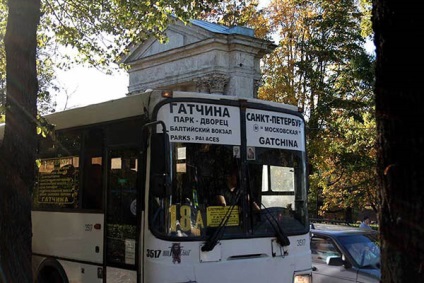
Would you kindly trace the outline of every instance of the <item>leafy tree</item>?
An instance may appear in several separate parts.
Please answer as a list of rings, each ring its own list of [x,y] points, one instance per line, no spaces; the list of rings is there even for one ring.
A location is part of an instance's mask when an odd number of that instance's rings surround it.
[[[303,104],[300,98],[302,91],[302,84],[296,81],[301,78],[297,78],[296,63],[301,61],[301,51],[298,44],[304,36],[305,31],[302,25],[302,17],[306,17],[302,13],[306,11],[299,8],[295,1],[272,1],[267,10],[267,13],[271,23],[271,27],[279,39],[278,48],[270,55],[265,58],[263,71],[264,75],[264,81],[265,85],[259,90],[259,97],[264,99],[296,105],[299,100],[299,107]]]
[[[311,181],[316,182],[318,187],[323,189],[322,197],[324,201],[322,212],[335,212],[343,208],[347,213],[353,209],[360,210],[370,207],[377,213],[379,201],[376,188],[376,179],[375,162],[376,158],[375,141],[376,130],[374,113],[374,101],[371,95],[373,78],[372,66],[366,55],[351,61],[343,74],[339,74],[338,83],[335,84],[337,91],[343,93],[349,98],[348,102],[341,101],[341,106],[335,107],[326,118],[326,125],[320,129],[317,135],[318,140],[311,141],[311,151],[320,153],[310,156],[316,171],[311,177]],[[346,215],[346,220],[353,220],[351,215]],[[355,82],[359,84],[355,86]]]
[[[279,47],[264,60],[264,85],[259,92],[260,98],[297,105],[305,110],[308,127],[308,146],[310,161],[314,169],[311,178],[311,201],[316,201],[318,192],[324,203],[323,209],[330,211],[341,208],[349,210],[353,207],[363,208],[365,203],[375,206],[377,202],[363,202],[366,195],[372,194],[373,198],[365,198],[369,200],[375,200],[373,178],[369,178],[374,171],[372,166],[373,154],[373,145],[372,110],[372,88],[373,82],[372,59],[364,50],[364,39],[361,35],[361,26],[362,16],[353,0],[332,1],[324,0],[308,1],[286,0],[273,0],[268,8],[267,13],[271,22],[271,26],[280,39]],[[358,130],[345,131],[346,126],[356,129],[368,129],[365,134]],[[362,143],[369,150],[357,151]],[[357,145],[356,149],[352,146],[352,142]],[[346,195],[352,196],[346,199]]]
[[[211,11],[202,13],[201,17],[209,21],[218,23],[227,26],[244,26],[254,28],[256,37],[266,39],[270,39],[270,34],[271,28],[263,10],[258,10],[258,0],[224,0],[214,6]]]
[[[372,39],[373,32],[372,27],[371,17],[372,11],[372,5],[371,0],[360,0],[359,3],[359,8],[362,14],[361,25],[361,34],[364,38],[368,38]]]
[[[8,0],[8,14],[5,39],[6,71],[6,123],[4,136],[0,149],[0,282],[32,282],[31,261],[31,214],[30,191],[34,182],[34,172],[36,140],[36,100],[39,87],[37,76],[37,29],[41,23],[39,36],[47,38],[51,37],[59,43],[76,49],[77,61],[97,65],[108,64],[116,60],[119,55],[125,52],[130,42],[137,42],[153,35],[164,40],[163,32],[171,18],[171,14],[183,20],[195,17],[197,13],[209,8],[209,4],[217,1],[164,0],[155,2],[147,1],[74,1]],[[5,1],[1,0],[1,5],[5,5]]]
[[[369,206],[377,213],[379,200],[377,195],[376,170],[375,172],[376,164],[375,160],[376,156],[375,142],[375,120],[369,113],[363,114],[363,122],[358,122],[352,117],[342,116],[335,121],[336,128],[328,131],[324,129],[326,139],[322,141],[323,145],[328,147],[325,156],[320,156],[319,165],[320,173],[312,175],[312,179],[318,187],[322,189],[322,194],[318,197],[324,200],[322,208],[323,212],[333,212],[333,213],[349,211],[353,209],[363,210]],[[326,216],[324,213],[320,216]]]
[[[217,0],[199,1],[182,0],[178,1],[165,0],[161,1],[83,1],[75,0],[63,1],[56,0],[45,2],[42,8],[45,15],[42,22],[42,29],[46,35],[54,34],[56,42],[68,47],[72,47],[75,52],[65,55],[75,64],[87,64],[101,68],[103,66],[109,67],[113,63],[118,62],[121,55],[125,54],[133,45],[153,36],[166,42],[165,30],[169,22],[176,18],[185,21],[196,17],[200,12],[209,11],[212,4],[218,2]]]
[[[382,253],[382,282],[421,282],[423,277],[424,255],[424,217],[424,166],[422,161],[424,157],[424,132],[421,125],[424,120],[423,101],[422,74],[419,70],[423,65],[424,59],[414,39],[419,38],[423,35],[422,16],[416,2],[412,0],[399,2],[393,1],[373,0],[373,28],[375,35],[376,57],[376,76],[375,91],[378,146],[377,150],[378,162],[378,179],[382,202],[379,217]]]

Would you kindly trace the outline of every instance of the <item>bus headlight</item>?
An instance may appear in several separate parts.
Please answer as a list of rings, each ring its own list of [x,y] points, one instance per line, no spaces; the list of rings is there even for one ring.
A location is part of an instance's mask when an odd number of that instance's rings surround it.
[[[298,274],[294,276],[294,280],[293,283],[312,283],[312,278],[311,274]]]

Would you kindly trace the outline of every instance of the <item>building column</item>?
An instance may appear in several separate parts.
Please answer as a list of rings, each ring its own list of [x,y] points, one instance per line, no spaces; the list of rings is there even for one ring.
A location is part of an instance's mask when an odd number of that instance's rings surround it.
[[[228,75],[220,74],[211,74],[213,75],[200,77],[193,79],[194,83],[195,82],[197,90],[200,92],[215,94],[224,94],[224,91],[225,87],[228,83],[230,78]]]

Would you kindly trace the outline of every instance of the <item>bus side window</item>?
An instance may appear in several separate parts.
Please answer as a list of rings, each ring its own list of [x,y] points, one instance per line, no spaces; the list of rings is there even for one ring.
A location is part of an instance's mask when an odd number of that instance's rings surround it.
[[[86,172],[87,175],[85,179],[86,181],[84,185],[83,206],[87,209],[102,209],[102,164],[90,164],[87,169]]]
[[[98,210],[103,208],[103,181],[102,183],[103,176],[102,172],[103,162],[103,158],[102,158],[104,146],[104,133],[102,128],[95,127],[90,129],[86,129],[84,132],[83,155],[84,158],[82,172],[83,177],[82,196],[82,207],[85,209],[96,209]]]
[[[80,191],[79,180],[80,170],[79,166],[80,162],[81,136],[81,132],[76,130],[66,131],[53,132],[53,134],[39,140],[37,175],[37,180],[33,192],[32,200],[33,209],[37,210],[50,209],[54,210],[69,209],[79,209],[81,204],[79,199],[80,195]]]

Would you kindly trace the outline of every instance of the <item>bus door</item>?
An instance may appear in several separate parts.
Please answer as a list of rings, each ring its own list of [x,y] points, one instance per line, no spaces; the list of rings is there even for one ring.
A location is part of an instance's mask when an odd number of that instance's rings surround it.
[[[137,282],[138,249],[139,229],[137,229],[137,197],[137,179],[139,171],[138,151],[133,149],[115,149],[109,150],[108,167],[107,205],[105,215],[105,248],[106,278],[106,282]]]

